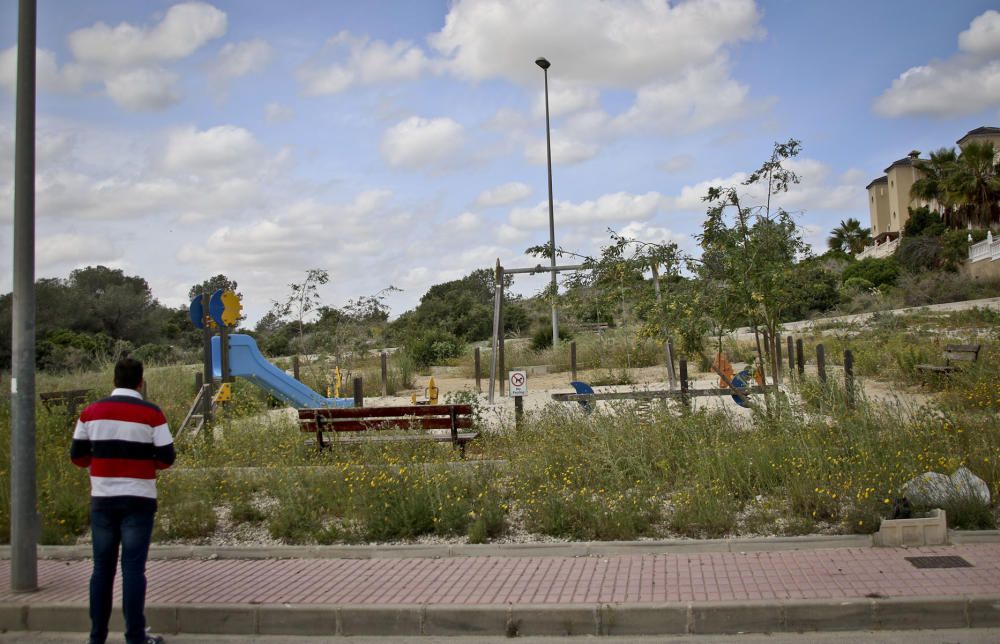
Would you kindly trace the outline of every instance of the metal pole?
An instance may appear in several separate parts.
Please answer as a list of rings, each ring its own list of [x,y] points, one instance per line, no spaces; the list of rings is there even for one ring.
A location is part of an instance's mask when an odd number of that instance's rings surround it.
[[[209,306],[210,296],[206,293],[202,293],[201,297],[203,314],[203,386],[205,390],[202,400],[202,413],[203,421],[206,428],[212,421],[212,405],[214,374],[211,344],[213,333],[210,324]],[[207,434],[210,438],[212,434],[210,430]],[[220,346],[220,364],[221,362],[221,344]]]
[[[499,335],[503,331],[499,328],[501,321],[501,312],[500,310],[502,298],[502,283],[500,262],[498,257],[496,264],[495,274],[493,334],[491,346],[490,369],[490,375],[488,393],[488,400],[490,404],[494,404],[494,394],[497,377],[499,346]]]
[[[535,61],[543,69],[545,92],[546,127],[548,186],[550,248],[551,254],[551,265],[552,329],[552,344],[554,348],[559,343],[558,324],[558,317],[556,299],[558,292],[556,265],[556,250],[554,234],[554,208],[553,197],[551,144],[547,70],[551,63],[542,58]]]
[[[37,591],[37,538],[38,534],[35,425],[35,295],[34,287],[35,207],[35,94],[37,6],[35,0],[19,0],[19,14],[16,95],[15,178],[14,198],[11,415],[11,484],[10,496],[11,590],[17,592]]]

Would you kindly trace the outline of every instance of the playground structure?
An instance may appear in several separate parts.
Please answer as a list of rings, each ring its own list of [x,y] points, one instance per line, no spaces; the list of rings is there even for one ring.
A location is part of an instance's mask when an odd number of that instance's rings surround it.
[[[245,378],[289,406],[297,408],[333,408],[354,407],[354,398],[324,397],[274,365],[261,354],[254,339],[247,335],[229,333],[241,318],[242,304],[238,295],[232,291],[220,289],[211,295],[203,294],[192,299],[188,315],[196,327],[203,330],[203,346],[204,370],[200,386],[189,411],[177,431],[178,437],[188,430],[195,435],[210,421],[215,407],[230,400],[232,396],[231,384],[236,377]]]

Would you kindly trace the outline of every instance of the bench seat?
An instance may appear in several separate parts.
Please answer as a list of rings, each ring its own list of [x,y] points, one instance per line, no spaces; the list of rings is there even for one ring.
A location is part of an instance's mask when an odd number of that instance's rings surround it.
[[[332,442],[343,443],[354,443],[366,441],[389,442],[422,441],[449,442],[464,451],[465,444],[477,438],[480,432],[466,431],[474,426],[472,405],[445,405],[430,405],[382,407],[299,409],[300,431],[316,434],[316,439],[310,442],[321,448]],[[370,433],[392,429],[392,434],[377,435]],[[436,433],[432,430],[449,429],[449,433]],[[323,437],[332,432],[337,438]]]

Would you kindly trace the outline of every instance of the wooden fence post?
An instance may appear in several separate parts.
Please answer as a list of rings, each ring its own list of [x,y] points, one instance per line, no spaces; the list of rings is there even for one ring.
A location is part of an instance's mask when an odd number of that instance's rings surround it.
[[[353,387],[354,407],[364,407],[363,381],[361,376],[358,376],[353,379]]]
[[[804,376],[804,358],[803,341],[801,338],[797,338],[795,343],[796,347],[796,355],[797,367],[798,373],[800,377]]]
[[[203,384],[204,377],[201,372],[195,372],[195,393],[200,392]]]
[[[383,351],[380,356],[381,378],[381,394],[383,397],[387,396],[388,388],[387,354]]]
[[[777,386],[782,380],[782,346],[780,334],[776,334],[774,346],[775,351],[774,360],[774,382]]]
[[[292,358],[292,364],[293,376],[295,380],[300,380],[300,359],[298,355],[294,355]]]
[[[688,391],[688,366],[686,358],[679,361],[680,386],[681,392],[681,402],[687,407],[690,403],[687,395]]]
[[[855,400],[854,391],[853,352],[848,349],[844,351],[844,362],[845,384],[847,403],[850,408],[854,407]]]
[[[825,353],[825,346],[821,343],[816,346],[816,354],[818,378],[821,384],[826,384]]]
[[[481,356],[480,347],[476,347],[474,351],[474,368],[477,394],[482,393],[481,384],[481,376],[480,372],[481,364]]]
[[[577,381],[577,346],[575,341],[571,341],[570,346],[571,377],[571,381]]]
[[[793,378],[795,369],[793,337],[790,334],[787,338],[788,369],[789,377],[790,382]]]

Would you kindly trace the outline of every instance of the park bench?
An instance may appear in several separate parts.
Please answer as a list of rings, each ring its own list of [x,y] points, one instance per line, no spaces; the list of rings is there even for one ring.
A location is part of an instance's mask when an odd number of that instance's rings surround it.
[[[954,362],[976,362],[982,345],[976,344],[973,345],[946,345],[942,352],[945,359],[945,365],[920,364],[915,366],[916,371],[923,373],[949,374],[955,371],[959,368]]]
[[[479,437],[479,432],[463,431],[473,427],[472,405],[464,404],[444,404],[438,405],[337,408],[312,408],[299,410],[300,431],[316,434],[315,444],[321,449],[331,444],[365,441],[425,441],[450,442],[464,454],[465,444]],[[370,435],[366,433],[380,430],[395,430],[399,433],[381,435]],[[435,429],[448,429],[449,433],[434,433]],[[337,438],[324,438],[325,433],[333,433]]]
[[[42,405],[48,411],[53,411],[55,408],[62,407],[71,415],[75,416],[80,406],[87,402],[92,393],[92,389],[78,389],[76,390],[71,390],[44,392],[39,394]]]

